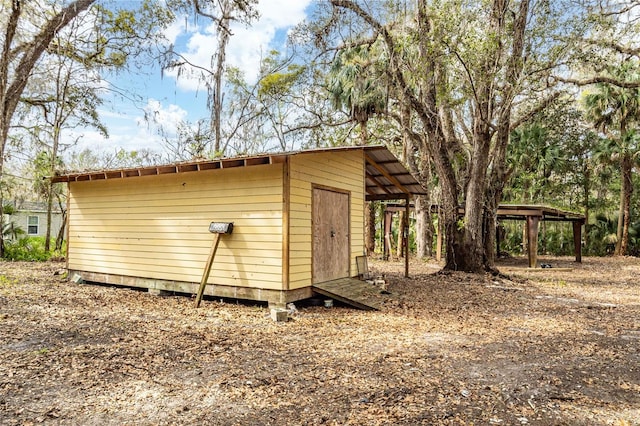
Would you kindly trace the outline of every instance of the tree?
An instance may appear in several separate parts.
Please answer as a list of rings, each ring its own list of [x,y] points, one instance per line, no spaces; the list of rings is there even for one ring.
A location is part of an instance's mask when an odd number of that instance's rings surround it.
[[[374,47],[362,46],[356,46],[339,51],[331,67],[328,77],[328,88],[334,107],[338,110],[346,110],[350,118],[359,125],[361,134],[360,145],[368,145],[367,123],[372,116],[385,112],[387,105],[387,93],[384,86],[379,79],[382,73],[376,70],[371,70],[379,63],[375,57]]]
[[[366,145],[370,142],[367,130],[367,124],[372,116],[385,112],[387,105],[387,97],[385,88],[378,79],[381,73],[375,70],[370,70],[379,62],[373,57],[375,54],[374,49],[366,46],[358,46],[340,50],[336,56],[329,72],[327,88],[331,96],[333,107],[338,110],[346,110],[350,118],[360,126],[360,145]],[[375,248],[375,212],[370,202],[365,204],[365,245],[368,253],[372,253]]]
[[[166,55],[168,59],[165,68],[190,69],[195,70],[201,80],[207,88],[209,102],[211,133],[214,138],[214,152],[218,155],[223,153],[222,119],[224,99],[223,81],[226,67],[226,49],[231,36],[232,36],[231,25],[236,22],[248,25],[258,16],[255,6],[258,0],[180,0],[173,7],[195,13],[196,17],[205,18],[215,24],[217,35],[217,44],[215,52],[211,57],[210,68],[206,68],[190,62],[185,58],[170,48]]]
[[[16,108],[34,67],[53,39],[60,31],[81,13],[88,9],[96,0],[76,0],[68,4],[60,10],[53,12],[47,20],[41,23],[39,31],[31,35],[25,34],[20,34],[20,22],[25,19],[24,1],[12,0],[8,6],[9,12],[3,22],[0,56],[0,182],[3,177],[4,155],[12,119]],[[0,258],[4,253],[3,239],[0,234]],[[2,200],[0,200],[0,218],[2,215]]]
[[[51,224],[54,197],[60,200],[61,195],[56,190],[55,185],[45,177],[50,176],[62,165],[59,155],[64,145],[62,141],[63,131],[70,128],[91,126],[107,137],[107,131],[99,120],[96,108],[102,103],[97,95],[96,76],[90,73],[85,64],[78,67],[74,59],[58,54],[49,58],[46,70],[40,70],[42,79],[34,84],[36,77],[32,79],[27,97],[23,97],[22,101],[27,106],[37,110],[35,114],[40,113],[40,117],[35,117],[31,114],[27,115],[27,119],[34,119],[28,129],[37,146],[35,150],[47,149],[34,159],[36,185],[40,187],[38,193],[42,194],[47,205],[47,215],[44,251],[50,252]],[[56,50],[65,45],[60,37],[53,41]]]
[[[613,74],[608,71],[608,66],[614,58],[623,58],[637,61],[640,57],[640,46],[638,37],[639,25],[638,14],[640,10],[640,2],[634,1],[625,2],[593,0],[587,0],[581,3],[582,13],[576,13],[574,18],[577,23],[587,30],[580,33],[570,32],[562,37],[573,46],[572,53],[565,67],[559,68],[563,73],[557,72],[552,76],[554,80],[581,86],[586,86],[600,83],[618,87],[622,89],[631,89],[640,87],[640,81],[623,74]],[[574,12],[576,5],[569,4],[566,10]],[[568,77],[567,71],[571,72]]]
[[[93,127],[107,137],[107,131],[100,121],[97,110],[102,103],[101,95],[105,93],[100,72],[113,71],[123,68],[131,55],[137,55],[149,46],[150,42],[158,38],[153,32],[162,28],[170,17],[163,9],[153,7],[149,1],[143,1],[137,10],[119,9],[108,9],[98,5],[78,16],[55,34],[46,50],[34,67],[21,97],[15,126],[28,133],[35,145],[35,153],[45,149],[49,162],[47,167],[38,156],[34,161],[34,166],[40,178],[53,175],[57,167],[62,165],[58,156],[68,145],[63,142],[63,133],[69,129]],[[46,186],[40,190],[47,204],[47,224],[45,242],[45,252],[50,251],[51,215],[55,193],[54,185],[47,180],[37,184]]]
[[[633,189],[632,180],[632,170],[640,156],[640,136],[637,131],[637,127],[640,122],[640,87],[626,88],[605,83],[597,83],[593,92],[586,95],[584,101],[587,117],[597,129],[603,132],[607,137],[606,150],[611,158],[616,158],[620,167],[621,175],[620,204],[615,255],[626,255],[629,238],[630,212],[630,202]],[[636,61],[627,61],[619,68],[610,70],[610,74],[615,78],[630,81],[640,80]]]
[[[389,61],[386,74],[399,102],[408,104],[419,125],[407,130],[418,143],[419,151],[427,153],[433,163],[441,190],[445,234],[447,243],[446,268],[479,272],[493,267],[493,230],[498,203],[504,185],[506,148],[511,130],[530,113],[524,107],[515,118],[513,112],[515,98],[526,96],[540,78],[530,66],[537,60],[536,66],[548,59],[525,50],[525,39],[534,35],[528,25],[533,11],[528,0],[516,2],[492,1],[486,6],[479,2],[440,2],[437,6],[424,0],[418,1],[414,10],[414,25],[404,16],[384,25],[373,11],[367,11],[356,2],[347,0],[332,0],[334,8],[352,13],[368,24],[371,32],[364,37],[346,40],[346,44],[358,44],[373,39],[383,44]],[[543,98],[529,109],[542,108],[547,101]],[[458,211],[460,201],[464,206],[464,216],[460,218]],[[548,13],[541,8],[534,11],[540,14]],[[537,43],[541,36],[535,33]],[[534,47],[532,41],[526,49]],[[492,247],[485,251],[485,244]]]

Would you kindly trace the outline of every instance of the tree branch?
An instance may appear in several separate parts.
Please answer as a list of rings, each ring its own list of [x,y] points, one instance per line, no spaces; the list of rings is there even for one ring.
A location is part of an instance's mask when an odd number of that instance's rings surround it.
[[[551,76],[552,80],[565,83],[572,84],[579,86],[584,86],[594,84],[602,83],[609,84],[622,88],[628,88],[626,89],[636,88],[640,87],[640,81],[622,81],[618,79],[604,76],[597,76],[580,80],[581,79],[577,79],[567,78],[556,76]]]
[[[529,111],[518,119],[513,121],[510,126],[509,131],[511,132],[520,126],[528,121],[536,115],[541,112],[545,109],[556,100],[561,96],[561,92],[556,92],[551,95],[540,102],[536,107]]]

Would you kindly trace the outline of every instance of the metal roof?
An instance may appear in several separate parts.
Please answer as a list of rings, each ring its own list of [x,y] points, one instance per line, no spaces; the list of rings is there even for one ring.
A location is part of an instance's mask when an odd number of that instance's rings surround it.
[[[426,191],[414,177],[396,157],[385,146],[372,146],[364,148],[366,175],[366,198],[368,201],[377,200],[395,200],[403,198],[412,197],[416,195],[428,195]]]
[[[74,172],[57,174],[51,178],[52,182],[67,182],[90,181],[167,174],[193,172],[208,170],[252,166],[256,165],[284,163],[287,157],[304,154],[362,150],[365,158],[366,181],[365,188],[367,200],[392,200],[403,199],[417,195],[427,195],[426,191],[398,159],[384,146],[357,146],[349,147],[324,148],[290,152],[218,159],[212,160],[201,160],[163,165],[132,168]]]
[[[529,216],[536,216],[540,217],[544,220],[551,221],[566,221],[585,222],[585,215],[544,205],[510,204],[500,204],[497,212],[499,219],[505,219],[516,220],[523,219]]]

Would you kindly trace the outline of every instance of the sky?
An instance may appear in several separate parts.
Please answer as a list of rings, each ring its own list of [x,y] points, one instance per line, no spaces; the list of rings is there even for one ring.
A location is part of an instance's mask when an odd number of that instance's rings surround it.
[[[78,151],[88,148],[94,151],[140,150],[145,149],[159,150],[161,139],[153,122],[145,120],[145,116],[152,117],[170,131],[182,120],[193,122],[209,116],[206,106],[207,98],[206,89],[195,80],[180,76],[174,71],[161,72],[159,66],[121,75],[109,80],[125,95],[111,95],[100,109],[101,119],[108,129],[110,135],[106,139],[96,131],[87,129],[82,131],[82,138],[73,150]],[[226,64],[240,68],[248,82],[255,82],[261,55],[273,48],[284,52],[287,32],[307,17],[313,0],[259,0],[258,8],[260,13],[260,19],[249,27],[240,24],[233,27],[226,55]],[[178,52],[194,63],[208,68],[216,45],[214,25],[203,20],[197,22],[184,16],[179,18],[165,31],[165,36]],[[141,98],[135,102],[129,100],[135,96]]]

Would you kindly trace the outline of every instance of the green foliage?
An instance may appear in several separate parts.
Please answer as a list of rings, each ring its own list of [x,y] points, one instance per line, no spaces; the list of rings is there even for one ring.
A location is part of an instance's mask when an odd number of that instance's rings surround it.
[[[304,72],[305,68],[298,65],[292,64],[287,67],[286,71],[274,72],[263,77],[259,83],[258,94],[259,98],[270,97],[280,97],[285,94],[289,93],[293,86]]]
[[[17,280],[13,278],[10,278],[4,275],[0,275],[0,289],[13,287],[13,286],[17,284]]]
[[[9,239],[13,240],[18,239],[25,234],[24,230],[11,221],[2,224],[2,235],[3,239]]]
[[[589,227],[587,235],[589,243],[587,250],[587,254],[599,256],[613,254],[617,238],[616,231],[617,227],[618,215],[615,213],[608,215],[601,213],[596,216],[594,222]]]
[[[10,216],[14,214],[16,210],[14,205],[11,203],[4,203],[2,211],[4,215],[10,218],[5,223],[6,218],[2,221],[0,223],[2,234],[2,240],[16,240],[25,235],[25,231],[14,223],[11,219]]]
[[[360,123],[365,122],[372,116],[385,110],[387,103],[387,93],[380,79],[383,74],[377,67],[385,66],[377,62],[381,61],[380,54],[372,48],[360,46],[340,51],[336,57],[329,73],[327,86],[334,108],[348,110],[352,119]]]
[[[63,257],[66,250],[64,247],[59,251],[47,253],[44,248],[45,246],[45,242],[43,237],[25,237],[14,241],[5,242],[5,257],[7,260],[20,261],[47,261],[53,258],[59,258]],[[55,246],[55,241],[52,242]]]

